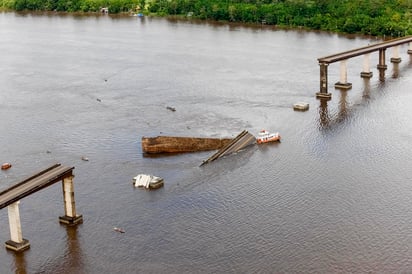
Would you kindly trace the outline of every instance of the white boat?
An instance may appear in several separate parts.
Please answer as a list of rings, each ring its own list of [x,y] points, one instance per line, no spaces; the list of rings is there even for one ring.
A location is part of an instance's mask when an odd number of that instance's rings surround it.
[[[133,185],[136,187],[143,187],[149,189],[154,189],[159,188],[163,186],[164,182],[163,178],[152,175],[140,174],[133,178]]]
[[[280,141],[281,137],[279,133],[278,132],[274,133],[270,133],[266,130],[262,130],[258,133],[258,137],[256,139],[258,144],[267,143],[269,142]]]

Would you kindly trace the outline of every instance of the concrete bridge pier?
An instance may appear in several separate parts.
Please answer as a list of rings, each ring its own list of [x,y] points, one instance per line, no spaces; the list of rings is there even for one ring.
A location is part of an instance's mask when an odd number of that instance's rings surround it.
[[[379,71],[379,80],[381,81],[385,81],[385,70],[387,69],[387,65],[385,63],[385,53],[386,49],[379,49],[379,62],[377,66],[377,68]]]
[[[316,97],[319,99],[326,99],[330,100],[331,98],[331,93],[328,93],[328,64],[326,63],[319,63],[320,69],[320,91],[316,93]]]
[[[6,248],[15,251],[22,251],[28,249],[30,246],[29,240],[23,239],[20,218],[19,209],[19,205],[20,201],[18,201],[11,204],[8,207],[9,226],[10,228],[11,239],[5,243]]]
[[[70,176],[66,177],[64,177],[62,182],[63,194],[64,201],[65,215],[59,217],[59,221],[62,223],[70,225],[74,225],[80,223],[82,223],[83,219],[82,215],[77,215],[76,212],[74,194],[73,175]]]
[[[386,70],[387,68],[387,66],[385,62],[385,53],[386,49],[379,49],[379,62],[377,66],[378,69],[381,70]]]
[[[401,58],[399,56],[399,46],[395,46],[392,48],[393,52],[393,57],[389,60],[393,63],[399,63],[401,62]]]
[[[336,83],[335,84],[335,88],[346,89],[351,89],[352,87],[352,83],[348,83],[347,80],[347,68],[346,64],[347,60],[342,60],[340,63],[340,81]]]
[[[364,55],[363,67],[363,71],[360,74],[361,77],[364,78],[371,78],[373,76],[373,72],[370,71],[370,63],[369,58],[370,60],[370,54],[368,53]]]

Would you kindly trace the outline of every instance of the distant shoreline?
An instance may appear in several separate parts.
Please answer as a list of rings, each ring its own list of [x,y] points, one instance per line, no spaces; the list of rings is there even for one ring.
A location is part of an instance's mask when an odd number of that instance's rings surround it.
[[[325,30],[318,30],[297,26],[271,25],[255,23],[245,22],[241,22],[217,21],[209,19],[189,18],[185,16],[177,15],[164,15],[151,14],[144,16],[147,18],[163,18],[170,21],[192,22],[201,24],[226,25],[236,27],[257,28],[261,28],[275,30],[289,30],[310,32],[335,34],[344,37],[353,38],[357,37],[366,38],[373,38],[376,40],[384,40],[391,39],[391,36],[375,36],[357,33],[353,34],[343,33]],[[13,13],[23,15],[46,16],[54,15],[63,16],[86,16],[102,17],[107,16],[112,18],[131,17],[133,13],[126,12],[111,14],[105,14],[98,12],[75,12],[53,11],[26,11],[2,10],[0,8],[0,13]]]

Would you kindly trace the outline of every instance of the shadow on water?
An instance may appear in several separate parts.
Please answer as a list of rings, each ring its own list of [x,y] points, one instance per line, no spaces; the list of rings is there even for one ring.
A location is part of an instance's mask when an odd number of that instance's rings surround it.
[[[60,225],[65,227],[67,235],[67,248],[65,252],[65,260],[63,261],[61,266],[58,266],[59,269],[67,269],[69,274],[71,272],[70,269],[74,270],[77,269],[82,269],[83,265],[83,261],[84,255],[82,251],[78,237],[78,231],[79,225],[71,226],[62,225]]]
[[[385,72],[386,68],[380,68],[378,69],[379,71],[379,81],[383,83],[385,80]]]
[[[399,77],[399,63],[393,63],[392,78],[396,79],[397,78]]]
[[[26,252],[19,252],[9,251],[7,252],[13,254],[14,258],[14,265],[15,273],[18,274],[24,274],[28,273],[27,270],[27,265],[25,257],[25,253],[30,251],[28,250],[24,251]]]
[[[322,130],[329,130],[333,128],[337,125],[344,123],[349,117],[350,113],[348,107],[347,95],[348,91],[346,90],[340,89],[340,95],[338,107],[336,114],[334,115],[329,111],[328,106],[328,100],[320,99],[319,112],[319,128]]]
[[[319,124],[319,128],[322,129],[328,128],[331,120],[328,110],[328,100],[326,99],[320,99],[320,104],[318,109],[319,111],[319,121],[318,119]]]
[[[47,269],[47,273],[74,273],[81,269],[85,270],[85,266],[84,261],[85,255],[82,250],[78,236],[78,230],[80,225],[68,226],[64,224],[60,224],[61,228],[66,230],[66,247],[62,256],[56,257],[55,259],[48,262],[44,269]],[[26,273],[24,255],[22,259],[17,260],[17,254],[16,257],[16,273]],[[17,272],[20,268],[23,272]]]
[[[320,99],[319,109],[319,118],[318,122],[320,130],[329,130],[341,124],[345,123],[353,114],[353,109],[350,105],[348,98],[348,90],[343,89],[339,89],[340,93],[339,101],[337,110],[335,115],[328,108],[328,99]],[[370,79],[364,77],[363,81],[362,102],[367,102],[370,98],[371,88],[370,83]]]
[[[365,78],[363,79],[364,87],[362,95],[362,97],[365,101],[366,100],[370,99],[370,80],[367,78]]]

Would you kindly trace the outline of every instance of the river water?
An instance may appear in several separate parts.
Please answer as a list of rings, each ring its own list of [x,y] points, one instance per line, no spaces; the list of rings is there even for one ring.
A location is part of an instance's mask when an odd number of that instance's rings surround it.
[[[335,90],[333,84],[339,80],[339,64],[329,65],[329,89],[333,99],[325,103],[316,99],[315,94],[319,89],[319,68],[316,58],[380,41],[371,37],[350,37],[306,31],[129,17],[50,15],[25,15],[0,12],[0,162],[12,162],[13,168],[0,172],[0,189],[4,189],[34,173],[58,162],[75,168],[75,196],[77,211],[84,216],[84,223],[73,228],[58,224],[58,217],[64,214],[61,184],[56,184],[21,200],[20,208],[23,236],[31,242],[30,250],[16,254],[0,247],[0,273],[346,273],[406,273],[412,271],[412,141],[411,103],[412,65],[405,46],[400,49],[402,61],[398,66],[389,62],[383,82],[376,70],[377,54],[371,55],[371,67],[375,76],[369,80],[360,79],[363,57],[348,60],[348,81],[354,84],[350,91]],[[143,156],[140,137],[163,135],[204,137],[233,137],[245,129],[256,135],[262,128],[282,134],[282,143],[254,146],[203,166],[198,166],[214,152],[206,152],[154,157]],[[165,179],[165,187],[155,191],[134,189],[131,179],[139,173],[154,174]],[[0,211],[0,242],[10,240],[7,208]],[[311,108],[306,112],[293,112],[292,103],[307,101]],[[126,233],[114,232],[112,227],[122,227]]]

